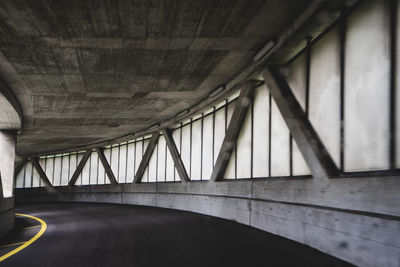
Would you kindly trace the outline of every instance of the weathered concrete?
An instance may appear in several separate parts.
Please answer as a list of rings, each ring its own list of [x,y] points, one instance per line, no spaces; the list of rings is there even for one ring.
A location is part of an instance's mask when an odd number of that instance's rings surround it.
[[[394,203],[400,203],[400,181],[397,176],[342,178],[329,179],[325,177],[283,179],[277,178],[213,182],[124,184],[99,186],[57,187],[57,193],[50,194],[44,189],[16,189],[17,201],[57,201],[102,202],[143,205],[185,210],[232,220],[292,239],[355,264],[363,266],[399,266],[400,243],[397,239],[400,227],[400,206]]]
[[[80,1],[49,1],[40,0],[33,2],[6,1],[0,8],[0,74],[20,102],[24,113],[24,131],[18,141],[18,153],[25,155],[38,152],[75,147],[119,137],[145,128],[153,124],[172,117],[182,110],[194,104],[219,85],[224,83],[236,72],[245,66],[266,41],[276,37],[310,4],[311,0],[251,1],[208,1],[204,0],[166,1],[119,1],[88,3]]]
[[[0,164],[0,174],[2,185],[3,192],[2,193],[3,197],[11,197],[13,193],[14,171],[15,154],[16,142],[16,132],[14,131],[0,130],[0,153],[1,157]]]
[[[112,185],[117,183],[117,181],[106,158],[105,157],[104,153],[104,149],[100,148],[96,148],[96,151],[100,160],[107,175]]]
[[[1,198],[0,201],[0,237],[2,236],[8,232],[13,228],[14,224],[15,215],[14,214],[14,197],[10,197],[8,198]]]
[[[8,87],[6,83],[0,78],[0,130],[17,130],[21,129],[22,125],[22,117],[23,117],[21,108],[18,101],[14,95]]]
[[[147,147],[139,166],[134,178],[134,183],[140,183],[143,175],[147,167],[156,145],[157,145],[160,134],[161,133],[157,132],[155,134],[154,132]]]
[[[305,113],[296,99],[288,83],[282,74],[276,68],[270,67],[263,71],[263,76],[280,111],[290,131],[292,137],[293,137],[297,144],[314,177],[333,177],[338,174],[338,170],[334,162],[307,118]]]
[[[37,158],[32,158],[31,161],[34,167],[39,174],[40,177],[44,183],[46,187],[52,187],[52,185],[47,176],[41,165],[39,163],[39,159]]]
[[[237,138],[238,137],[247,113],[253,101],[253,97],[255,89],[263,83],[256,81],[248,81],[241,89],[237,104],[235,106],[233,113],[232,118],[230,122],[219,153],[214,167],[211,176],[210,180],[215,181],[222,180],[229,162],[232,153],[235,147]]]
[[[187,182],[190,180],[185,167],[174,140],[172,135],[172,131],[169,129],[163,129],[162,133],[164,137],[170,153],[175,165],[175,167],[178,173],[180,178],[182,182]]]

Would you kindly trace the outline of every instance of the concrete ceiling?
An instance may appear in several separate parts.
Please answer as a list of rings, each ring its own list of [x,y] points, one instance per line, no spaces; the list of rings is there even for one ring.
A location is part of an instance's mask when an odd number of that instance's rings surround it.
[[[173,116],[178,112],[192,105],[230,77],[247,63],[266,41],[279,35],[309,4],[310,0],[242,0],[203,0],[163,1],[159,0],[105,1],[59,0],[43,1],[4,0],[0,6],[0,78],[4,80],[20,102],[24,116],[22,133],[18,137],[17,153],[21,155],[75,147],[90,143],[114,138],[137,131]]]

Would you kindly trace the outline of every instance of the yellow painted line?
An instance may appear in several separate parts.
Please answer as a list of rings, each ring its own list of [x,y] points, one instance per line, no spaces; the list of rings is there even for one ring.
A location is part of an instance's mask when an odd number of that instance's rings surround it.
[[[0,257],[0,262],[17,253],[27,247],[34,242],[46,231],[47,227],[47,226],[46,222],[41,219],[30,215],[24,214],[20,214],[16,213],[15,215],[20,216],[22,216],[30,218],[36,220],[41,224],[41,228],[38,233],[29,240],[25,242],[20,246],[11,251],[4,255]]]
[[[1,248],[14,246],[26,243],[26,241],[22,242],[19,242],[10,244],[2,245],[0,247]]]
[[[33,226],[22,228],[24,230],[36,228],[43,226],[41,225],[36,225],[34,226]]]

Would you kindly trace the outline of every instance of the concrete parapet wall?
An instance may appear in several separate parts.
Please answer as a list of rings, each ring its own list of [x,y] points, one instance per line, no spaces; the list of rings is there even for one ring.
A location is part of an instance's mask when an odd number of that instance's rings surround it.
[[[366,266],[400,266],[400,242],[397,237],[400,233],[400,206],[395,203],[400,203],[400,180],[394,176],[385,177],[369,177],[326,179],[277,179],[212,182],[128,184],[93,186],[57,187],[53,193],[44,188],[28,189],[16,189],[17,202],[44,201],[99,202],[152,206],[189,211],[236,221],[300,242],[357,265]]]
[[[14,211],[14,197],[10,197],[8,198],[1,198],[0,201],[0,237],[2,236],[11,230],[14,226],[14,218],[15,220]]]

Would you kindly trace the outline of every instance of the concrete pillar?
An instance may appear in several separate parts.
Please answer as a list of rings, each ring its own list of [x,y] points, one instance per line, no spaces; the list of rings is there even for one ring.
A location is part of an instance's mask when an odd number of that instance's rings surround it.
[[[4,198],[13,197],[14,169],[15,156],[16,142],[16,138],[17,134],[16,131],[6,130],[0,130],[0,171],[2,186],[3,196]]]

